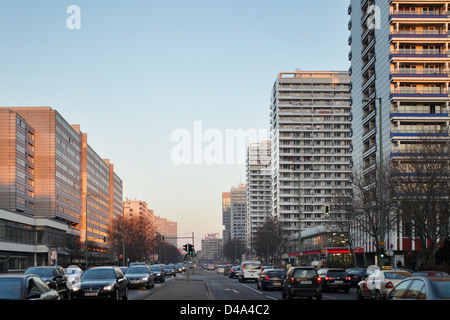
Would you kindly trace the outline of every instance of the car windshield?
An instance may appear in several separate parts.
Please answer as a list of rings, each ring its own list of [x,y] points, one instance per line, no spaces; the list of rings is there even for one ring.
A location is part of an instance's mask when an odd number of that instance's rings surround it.
[[[174,265],[167,265],[163,268],[168,269],[174,269]]]
[[[81,279],[85,281],[87,280],[108,279],[115,279],[115,273],[113,269],[89,269],[82,275]]]
[[[441,280],[437,278],[432,280],[432,286],[434,287],[438,294],[441,299],[450,299],[450,281],[447,279],[444,280],[444,279]]]
[[[21,298],[21,293],[22,289],[21,284],[22,283],[21,279],[0,279],[0,300],[4,299],[7,300],[17,300]]]
[[[149,273],[148,268],[144,267],[131,267],[127,270],[126,274],[138,274]]]
[[[37,267],[35,268],[30,268],[25,271],[26,274],[35,274],[40,276],[41,277],[52,277],[53,275],[53,268],[41,268]]]
[[[269,276],[276,277],[283,277],[285,276],[285,272],[281,270],[274,270],[272,271],[267,271],[267,273]]]
[[[391,280],[400,279],[404,279],[412,276],[409,272],[401,271],[394,271],[392,272],[385,272],[385,278],[388,279],[393,279]]]

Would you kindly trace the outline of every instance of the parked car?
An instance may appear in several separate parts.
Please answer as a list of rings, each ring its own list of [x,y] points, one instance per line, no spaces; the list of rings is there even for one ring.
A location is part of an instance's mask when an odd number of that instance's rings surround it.
[[[341,268],[323,268],[318,270],[318,274],[322,288],[323,293],[331,289],[336,290],[342,290],[346,293],[348,293],[350,289],[351,285],[351,279],[345,269]]]
[[[406,279],[397,284],[390,292],[387,298],[389,300],[450,300],[450,277],[418,277],[414,276]]]
[[[448,273],[441,271],[418,271],[411,274],[415,277],[450,277],[450,276]]]
[[[367,269],[365,268],[352,268],[346,270],[348,274],[350,277],[351,286],[356,287],[357,284],[361,281],[362,281],[365,276],[367,276]]]
[[[73,285],[79,282],[82,274],[83,274],[83,272],[81,268],[77,266],[73,265],[72,265],[65,269],[65,270],[66,275],[68,276],[68,280],[67,285],[69,289],[71,289]]]
[[[229,274],[229,278],[238,278],[239,276],[240,268],[239,266],[235,266],[231,268]]]
[[[42,279],[50,288],[55,290],[66,299],[70,299],[71,291],[68,284],[68,277],[62,267],[57,265],[58,266],[42,266],[30,267],[25,270],[24,274],[34,274],[40,276]]]
[[[258,260],[250,260],[248,261],[243,261],[241,264],[241,270],[239,274],[239,280],[240,282],[244,282],[247,280],[253,280],[256,282],[260,275],[262,266],[260,261]]]
[[[0,300],[60,300],[60,296],[56,290],[50,288],[38,275],[32,274],[2,274],[0,277]]]
[[[92,267],[84,272],[79,283],[74,285],[72,289],[72,296],[74,299],[85,298],[106,298],[116,300],[120,299],[124,300],[128,300],[128,292],[127,281],[121,270],[117,267]]]
[[[294,297],[310,297],[308,298],[316,297],[317,301],[322,299],[322,291],[321,282],[317,272],[316,268],[312,267],[302,267],[293,267],[289,269],[283,282],[282,291],[282,299],[291,299]]]
[[[160,283],[165,282],[165,271],[161,265],[151,265],[150,268],[151,270],[154,274],[154,280],[157,281],[162,282]]]
[[[223,275],[225,276],[229,276],[232,266],[230,265],[226,265],[225,267],[224,265],[224,270]]]
[[[412,274],[406,271],[400,270],[377,270],[368,275],[365,279],[358,283],[357,288],[357,295],[358,299],[363,299],[367,297],[372,298],[379,300],[387,297],[391,290],[399,283],[405,279],[412,277]]]
[[[128,288],[137,287],[143,287],[150,288],[154,287],[154,274],[151,270],[149,266],[145,265],[138,265],[129,267],[125,275],[127,282]]]
[[[286,272],[282,269],[266,269],[261,272],[261,273],[258,279],[257,280],[257,287],[262,290],[271,289],[280,289],[283,287],[283,283],[286,276]]]

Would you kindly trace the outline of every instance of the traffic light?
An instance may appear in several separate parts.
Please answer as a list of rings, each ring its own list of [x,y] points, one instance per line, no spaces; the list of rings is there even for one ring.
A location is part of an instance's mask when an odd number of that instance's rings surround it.
[[[330,207],[329,205],[325,205],[324,208],[324,214],[326,218],[329,217],[330,217]]]
[[[184,245],[183,246],[183,250],[186,252],[188,252],[188,245],[186,244]]]
[[[385,248],[386,247],[382,246],[380,248],[380,256],[382,259],[385,255]]]
[[[194,246],[192,244],[188,244],[188,254],[192,256],[194,251]]]

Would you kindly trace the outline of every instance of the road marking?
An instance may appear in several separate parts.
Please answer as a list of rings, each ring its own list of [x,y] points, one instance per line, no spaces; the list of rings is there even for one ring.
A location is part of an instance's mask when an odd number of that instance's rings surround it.
[[[228,291],[233,291],[235,293],[239,293],[239,292],[233,289],[231,289],[227,288],[223,290]]]
[[[268,295],[266,295],[258,290],[249,286],[245,284],[242,285],[256,292],[261,295],[263,295],[268,298],[275,300],[279,300],[278,299]]]

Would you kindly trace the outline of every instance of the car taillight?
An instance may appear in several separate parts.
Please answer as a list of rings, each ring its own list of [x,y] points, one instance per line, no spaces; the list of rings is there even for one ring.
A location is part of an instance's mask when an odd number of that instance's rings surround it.
[[[321,278],[319,277],[317,277],[317,282],[319,282],[320,284]]]
[[[331,277],[325,277],[325,279],[326,281],[334,279]]]
[[[394,286],[392,282],[388,282],[387,284],[386,282],[385,288],[394,288]]]
[[[291,280],[291,284],[294,285],[294,278],[292,276]]]
[[[351,277],[347,277],[344,279],[350,281],[351,279]]]
[[[265,278],[265,280],[269,280],[270,279],[269,276],[266,275]]]

